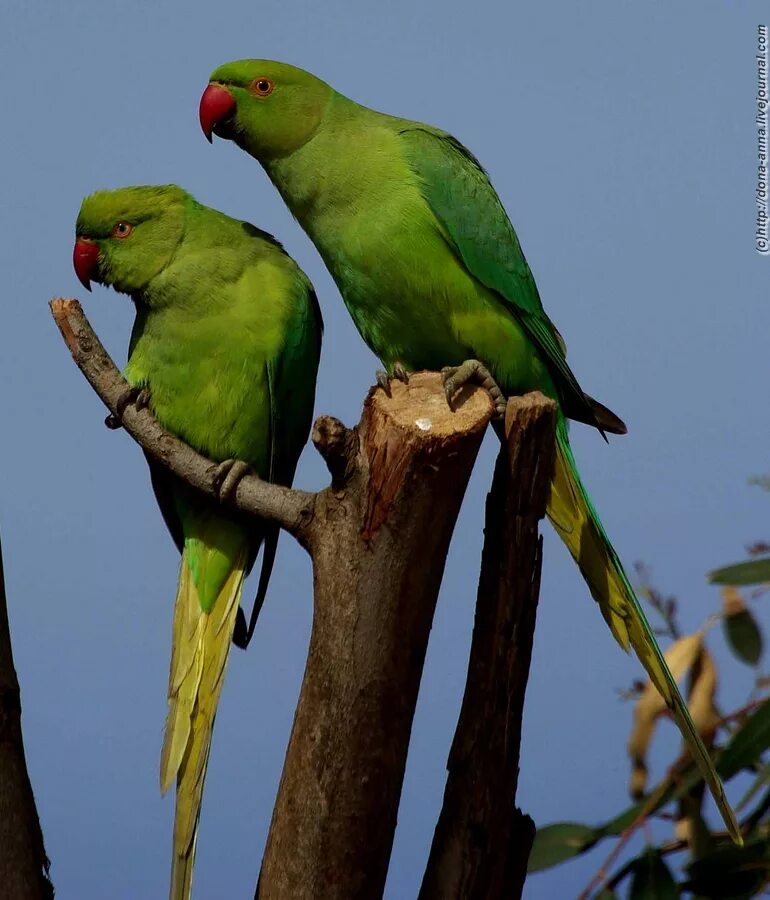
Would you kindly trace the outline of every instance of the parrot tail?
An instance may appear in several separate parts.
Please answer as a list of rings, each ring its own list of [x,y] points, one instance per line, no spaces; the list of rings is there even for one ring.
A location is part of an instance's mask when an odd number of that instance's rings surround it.
[[[560,413],[557,424],[555,469],[547,511],[548,516],[559,536],[569,549],[615,638],[627,652],[632,647],[678,725],[683,737],[711,792],[733,840],[739,844],[743,843],[738,823],[725,795],[722,783],[706,748],[692,720],[688,708],[668,667],[649,624],[616,552],[610,542],[580,478],[569,442],[566,421]]]
[[[175,778],[177,783],[170,896],[171,900],[190,900],[192,878],[203,787],[211,742],[212,732],[247,564],[246,548],[235,553],[228,571],[215,580],[220,584],[211,603],[202,603],[193,574],[213,570],[223,559],[209,559],[217,550],[186,542],[182,559],[173,626],[173,646],[168,693],[169,705],[164,736],[160,775],[162,794],[167,791]]]

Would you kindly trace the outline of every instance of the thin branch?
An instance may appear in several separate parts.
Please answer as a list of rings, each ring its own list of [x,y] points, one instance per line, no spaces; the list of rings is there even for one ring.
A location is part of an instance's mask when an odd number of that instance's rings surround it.
[[[443,804],[420,894],[421,900],[511,900],[521,896],[535,830],[534,822],[515,807],[523,711],[534,637],[542,555],[539,523],[545,514],[554,463],[555,403],[536,393],[508,400],[505,430],[486,507],[485,534],[473,636],[464,701],[448,761],[449,772]]]
[[[669,769],[665,777],[650,794],[634,820],[619,836],[616,844],[605,859],[591,880],[578,897],[578,900],[588,900],[594,889],[601,890],[610,878],[609,869],[616,861],[623,849],[638,830],[646,824],[650,815],[657,805],[660,798],[678,778],[681,767],[686,761],[686,756],[682,755]]]
[[[220,500],[216,478],[217,464],[201,455],[162,427],[149,410],[130,402],[121,409],[131,389],[94,332],[77,300],[57,298],[51,301],[51,312],[77,365],[110,412],[143,449],[182,479],[216,501]],[[249,473],[238,483],[237,488],[225,502],[243,512],[273,521],[292,534],[304,545],[307,541],[307,532],[313,516],[315,494],[274,485]]]

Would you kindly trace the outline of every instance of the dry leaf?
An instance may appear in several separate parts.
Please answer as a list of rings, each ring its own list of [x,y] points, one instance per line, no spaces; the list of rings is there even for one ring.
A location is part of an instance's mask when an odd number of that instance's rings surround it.
[[[713,660],[704,647],[702,633],[696,633],[679,639],[669,647],[664,656],[674,678],[678,681],[689,671],[694,671],[695,677],[690,686],[690,698],[687,702],[697,728],[704,733],[713,730],[718,717],[714,705],[717,676]],[[648,680],[642,693],[634,706],[633,723],[627,746],[632,765],[629,789],[632,796],[638,798],[644,794],[647,780],[646,758],[649,745],[653,737],[658,717],[667,711],[666,703],[652,683]]]

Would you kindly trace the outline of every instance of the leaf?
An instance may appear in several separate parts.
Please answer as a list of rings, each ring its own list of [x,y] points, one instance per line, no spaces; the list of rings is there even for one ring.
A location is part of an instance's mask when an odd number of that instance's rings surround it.
[[[655,801],[651,802],[649,796],[633,804],[604,824],[594,828],[576,823],[558,823],[538,829],[527,869],[532,872],[551,867],[562,861],[590,850],[597,842],[607,837],[619,836],[635,823],[643,812],[649,817],[673,801],[683,796],[703,780],[693,762],[685,770],[677,771],[675,780],[668,779],[660,785]],[[582,846],[571,845],[569,851],[563,856],[559,850],[562,840],[562,832],[566,841],[582,842]]]
[[[629,895],[629,900],[678,900],[679,892],[676,882],[660,853],[654,849],[649,849],[635,861]]]
[[[634,707],[632,730],[627,745],[628,752],[632,765],[629,791],[632,797],[638,798],[644,794],[647,777],[646,759],[649,746],[654,735],[657,718],[667,711],[666,702],[649,679]],[[703,650],[702,634],[696,633],[679,639],[666,650],[664,657],[674,677],[677,681],[695,665]]]
[[[689,865],[688,870],[690,878],[680,887],[695,894],[717,900],[741,900],[755,896],[756,892],[761,889],[770,874],[768,859],[768,845],[766,839],[760,838],[748,842],[742,847],[724,844],[715,848],[713,852]]]
[[[645,798],[633,804],[608,822],[602,827],[598,829],[602,836],[618,836],[634,824],[642,812],[649,798]],[[650,814],[654,814],[657,810],[671,801],[673,794],[673,786],[670,785],[660,798],[658,803],[650,807]]]
[[[762,652],[762,634],[754,618],[748,609],[739,590],[733,586],[724,586],[721,591],[723,604],[723,626],[728,643],[735,654],[738,658],[750,665],[757,665]]]
[[[699,733],[703,736],[712,736],[719,722],[720,717],[715,705],[715,699],[717,687],[717,671],[712,657],[705,645],[695,661],[692,668],[688,690],[687,704],[694,723]]]
[[[678,815],[674,829],[676,838],[685,842],[689,850],[691,859],[698,859],[708,854],[713,849],[714,839],[703,814],[702,804],[703,790],[699,786],[680,800]]]
[[[761,788],[765,787],[770,781],[770,762],[760,768],[753,783],[751,784],[735,807],[736,812],[742,811],[754,797]]]
[[[549,868],[581,853],[593,846],[601,835],[601,831],[581,823],[564,822],[553,824],[537,830],[528,865],[528,872],[534,872]]]
[[[538,830],[529,863],[529,872],[541,871],[588,850],[604,838],[620,835],[636,822],[643,811],[649,818],[668,804],[685,796],[704,779],[691,761],[685,768],[680,768],[657,788],[654,803],[648,796],[628,807],[616,816],[596,828],[576,823],[557,823]],[[751,767],[759,758],[764,750],[770,748],[770,697],[752,713],[735,733],[717,760],[716,769],[725,782],[743,769]]]
[[[761,658],[763,646],[762,634],[752,614],[748,609],[723,618],[723,625],[727,641],[736,656],[741,660],[751,666],[756,666]]]
[[[763,752],[770,747],[770,699],[767,699],[753,712],[741,727],[733,736],[721,755],[717,765],[717,769],[723,780],[727,780],[741,770],[752,766],[760,757]]]
[[[708,576],[711,583],[727,585],[754,585],[770,581],[770,556],[769,556],[729,565],[713,571]]]
[[[684,768],[677,769],[673,781],[670,777],[656,788],[656,796],[653,803],[650,795],[633,804],[605,823],[594,828],[576,823],[556,823],[542,828],[537,831],[528,867],[530,873],[549,868],[591,849],[604,838],[620,836],[637,821],[642,814],[650,818],[667,805],[683,797],[704,780],[693,762]]]

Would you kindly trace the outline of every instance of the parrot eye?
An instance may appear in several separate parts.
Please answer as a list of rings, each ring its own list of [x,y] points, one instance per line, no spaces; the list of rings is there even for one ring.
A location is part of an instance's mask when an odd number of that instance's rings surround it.
[[[252,83],[253,91],[259,96],[265,97],[272,93],[275,84],[269,79],[265,78],[258,78]]]
[[[127,222],[121,221],[114,225],[112,232],[112,236],[116,238],[127,238],[133,231],[133,226]]]

